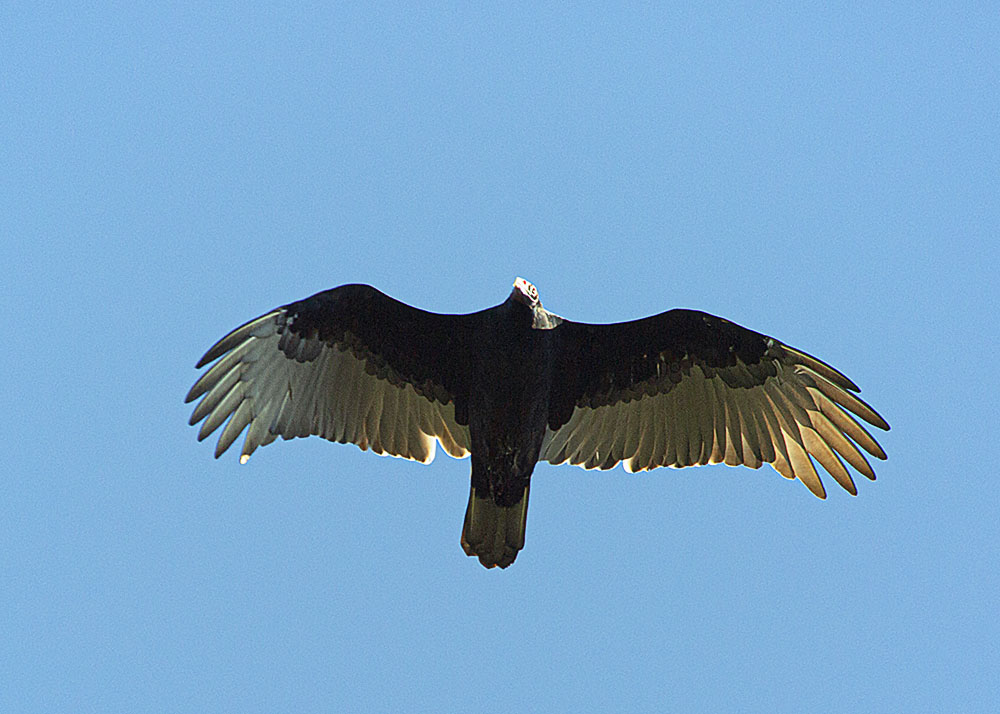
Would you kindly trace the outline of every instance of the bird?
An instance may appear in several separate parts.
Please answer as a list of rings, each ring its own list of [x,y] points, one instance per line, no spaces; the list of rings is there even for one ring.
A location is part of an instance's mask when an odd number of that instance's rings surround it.
[[[778,340],[701,311],[677,308],[646,318],[610,324],[574,322],[543,309],[536,286],[518,276],[506,301],[494,307],[466,314],[438,314],[407,305],[366,284],[343,285],[276,308],[232,330],[205,353],[195,368],[210,366],[187,392],[186,403],[198,400],[190,419],[202,441],[225,423],[214,451],[218,459],[245,430],[240,463],[273,440],[312,436],[429,464],[439,444],[452,458],[471,457],[471,488],[460,541],[463,550],[487,568],[510,566],[524,546],[530,481],[536,463],[570,464],[589,469],[610,469],[621,463],[627,472],[720,463],[757,469],[767,462],[785,479],[798,479],[819,499],[827,496],[813,460],[853,496],[858,490],[844,462],[873,482],[876,476],[863,452],[883,461],[887,454],[858,420],[887,431],[890,425],[858,395],[859,386],[829,364]]]

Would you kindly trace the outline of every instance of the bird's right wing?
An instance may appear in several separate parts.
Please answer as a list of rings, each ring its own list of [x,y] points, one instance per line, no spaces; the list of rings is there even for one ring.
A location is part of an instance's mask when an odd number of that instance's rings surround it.
[[[851,414],[881,429],[890,428],[883,418],[856,395],[857,385],[833,367],[797,349],[723,319],[693,310],[672,310],[655,316],[626,323],[596,325],[566,321],[557,327],[558,359],[550,402],[549,428],[539,458],[555,464],[567,462],[587,468],[611,468],[621,462],[628,471],[718,463],[756,468],[767,462],[786,478],[799,478],[817,497],[825,497],[825,489],[809,457],[815,458],[849,493],[857,490],[839,455],[867,478],[876,478],[873,470],[857,447],[882,460],[886,453]]]
[[[366,285],[345,285],[274,310],[240,326],[218,341],[197,363],[198,368],[216,361],[195,383],[185,399],[187,403],[201,398],[190,419],[192,426],[204,419],[198,437],[203,440],[227,420],[214,453],[218,457],[247,429],[240,461],[245,461],[255,449],[280,437],[287,439],[312,435],[426,463],[433,459],[437,441],[452,457],[461,458],[470,454],[468,419],[463,413],[468,398],[463,361],[472,315],[438,315],[410,307]]]

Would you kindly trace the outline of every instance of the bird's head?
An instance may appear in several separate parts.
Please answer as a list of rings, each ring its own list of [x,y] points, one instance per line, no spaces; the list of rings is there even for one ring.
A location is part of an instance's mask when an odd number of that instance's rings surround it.
[[[513,289],[511,295],[513,299],[524,304],[529,307],[533,307],[540,306],[538,290],[533,284],[521,277],[517,277],[513,284]]]

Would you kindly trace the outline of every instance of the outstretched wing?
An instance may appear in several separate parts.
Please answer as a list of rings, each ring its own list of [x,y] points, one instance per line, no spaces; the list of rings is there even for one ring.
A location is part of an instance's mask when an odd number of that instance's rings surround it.
[[[471,315],[439,315],[410,307],[366,285],[345,285],[276,309],[237,328],[214,345],[197,364],[198,369],[218,359],[193,385],[185,401],[201,398],[190,419],[192,425],[204,420],[197,438],[204,439],[229,419],[218,440],[215,456],[221,456],[246,428],[241,461],[245,461],[255,449],[280,437],[287,439],[312,435],[426,463],[433,459],[437,441],[456,459],[470,454],[466,409],[467,395],[464,355]]]
[[[820,499],[826,495],[810,456],[816,460],[852,495],[857,490],[840,457],[872,481],[876,476],[858,446],[876,458],[886,459],[884,451],[851,414],[881,429],[890,429],[886,421],[856,395],[858,387],[840,372],[812,356],[723,319],[697,311],[673,310],[649,318],[619,324],[595,325],[565,321],[556,329],[559,347],[546,436],[539,459],[558,464],[567,462],[587,468],[612,468],[621,461],[630,473],[662,466],[681,467],[717,463],[757,468],[768,462],[785,478],[798,478]]]

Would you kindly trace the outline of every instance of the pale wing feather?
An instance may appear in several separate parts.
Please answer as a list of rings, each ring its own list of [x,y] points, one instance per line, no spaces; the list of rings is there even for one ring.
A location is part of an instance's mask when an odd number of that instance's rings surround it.
[[[705,379],[695,380],[692,386],[692,399],[699,423],[700,442],[699,457],[697,461],[697,465],[706,465],[711,463],[715,442],[713,404],[709,401],[706,389],[706,383]]]
[[[702,438],[700,431],[700,421],[694,408],[692,390],[686,390],[678,394],[675,408],[666,412],[671,424],[670,433],[670,441],[676,455],[676,462],[681,466],[692,466],[696,464],[700,455]],[[687,414],[687,429],[679,431],[677,419],[679,414]]]
[[[645,399],[640,399],[632,402],[636,411],[636,426],[638,433],[638,441],[635,451],[631,455],[631,459],[626,459],[626,470],[636,472],[648,469],[651,462],[653,441],[653,431],[650,427],[653,423],[652,407],[653,401]],[[582,413],[580,423],[586,423]]]
[[[453,403],[443,404],[418,395],[410,384],[397,385],[368,373],[364,359],[359,359],[350,350],[290,333],[280,347],[279,309],[243,326],[221,340],[206,355],[199,366],[218,360],[195,384],[187,396],[189,402],[202,397],[191,416],[191,425],[204,419],[198,439],[206,438],[228,420],[215,449],[218,457],[246,430],[240,461],[245,461],[258,447],[272,442],[277,437],[290,438],[318,435],[331,441],[350,442],[379,453],[428,463],[433,459],[437,442],[454,458],[470,455],[468,427],[456,423]]]
[[[734,413],[733,396],[729,388],[720,381],[716,381],[713,377],[713,384],[716,390],[717,398],[721,400],[724,406],[724,419],[726,446],[724,464],[731,466],[743,464],[742,451],[742,440],[739,433],[738,416]]]
[[[751,411],[751,405],[745,398],[746,394],[742,394],[733,399],[734,409],[739,414],[740,422],[739,434],[742,442],[743,463],[751,468],[756,469],[762,465],[761,450],[757,438],[755,418]]]
[[[693,369],[694,384],[701,384],[701,396],[704,400],[710,421],[709,431],[706,437],[711,439],[708,463],[715,464],[723,462],[725,445],[724,432],[724,406],[716,399],[714,383],[704,378],[703,374],[699,368],[696,373]]]
[[[858,447],[879,459],[885,459],[885,452],[850,413],[879,428],[889,428],[880,415],[850,391],[857,388],[849,379],[819,360],[772,340],[764,359],[772,361],[774,370],[762,379],[740,361],[721,377],[722,370],[707,371],[695,364],[665,393],[643,396],[600,407],[577,406],[568,421],[557,430],[547,430],[539,458],[555,464],[567,462],[587,468],[612,468],[620,462],[630,473],[662,466],[680,467],[719,462],[756,468],[768,462],[785,478],[799,478],[817,497],[825,498],[825,489],[813,463],[813,458],[846,490],[856,495],[856,486],[841,458],[866,477],[874,480],[874,473]]]
[[[634,456],[639,446],[643,435],[642,428],[642,416],[638,409],[624,409],[625,417],[625,428],[621,458],[624,462],[624,467],[628,472],[630,469],[630,458]]]
[[[768,419],[768,415],[763,398],[758,390],[748,390],[746,396],[749,407],[749,412],[753,415],[760,449],[759,458],[762,463],[770,463],[774,461],[776,446],[773,439],[773,433]]]
[[[658,440],[662,441],[662,448],[658,450],[659,456],[655,461],[659,463],[683,463],[680,454],[680,446],[679,441],[687,434],[672,429],[672,423],[677,414],[681,411],[680,399],[682,392],[677,392],[672,400],[666,400],[660,404],[660,409],[658,417],[668,428],[656,430]]]

